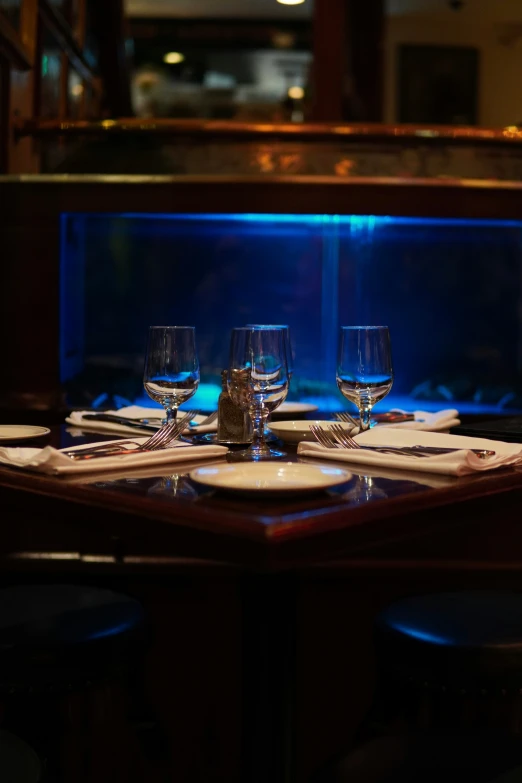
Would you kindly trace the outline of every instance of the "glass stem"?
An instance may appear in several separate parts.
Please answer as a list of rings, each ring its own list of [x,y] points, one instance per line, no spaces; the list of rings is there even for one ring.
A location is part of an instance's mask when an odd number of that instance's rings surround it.
[[[371,414],[372,406],[367,406],[360,409],[360,431],[367,431],[370,427]]]
[[[257,408],[251,416],[253,429],[253,441],[249,451],[259,452],[264,451],[268,448],[265,442],[265,429],[269,411],[264,408]]]
[[[166,417],[165,424],[170,424],[175,421],[176,421],[178,408],[170,406],[166,408]]]

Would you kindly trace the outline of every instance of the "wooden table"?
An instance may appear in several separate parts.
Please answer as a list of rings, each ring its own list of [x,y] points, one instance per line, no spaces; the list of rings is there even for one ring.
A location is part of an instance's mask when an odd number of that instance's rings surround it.
[[[330,682],[345,681],[333,640],[345,626],[353,639],[370,631],[373,614],[380,605],[406,592],[488,584],[522,587],[522,470],[505,469],[468,477],[456,478],[352,467],[353,480],[333,490],[302,497],[256,499],[204,490],[183,479],[177,496],[166,479],[173,472],[165,467],[57,478],[0,468],[1,558],[4,580],[36,577],[124,581],[135,578],[169,579],[173,574],[200,573],[213,585],[225,571],[237,581],[241,608],[243,730],[241,780],[250,782],[304,780],[303,763],[294,764],[294,737],[302,736],[306,703],[315,699],[324,705],[335,702],[336,693],[315,694],[309,668],[321,653],[332,668]],[[63,427],[57,427],[45,441],[59,447],[103,438],[96,434],[74,437]],[[347,601],[344,617],[341,599],[347,584],[360,601]],[[335,735],[334,708],[329,715],[316,718]],[[363,666],[361,649],[356,657],[345,659],[346,666]],[[298,671],[307,684],[294,691]],[[176,474],[186,473],[188,466],[175,466]],[[291,708],[300,706],[297,723]],[[307,629],[314,605],[315,619]]]

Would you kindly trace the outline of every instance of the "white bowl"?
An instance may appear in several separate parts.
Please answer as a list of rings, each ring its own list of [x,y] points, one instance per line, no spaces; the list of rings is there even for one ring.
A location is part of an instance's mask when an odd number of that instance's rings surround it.
[[[334,421],[307,420],[295,421],[278,421],[269,423],[269,429],[279,438],[285,442],[296,444],[302,441],[315,441],[316,440],[310,430],[311,425],[317,425],[322,427],[327,430],[334,424],[340,425],[350,434],[358,432],[358,428],[346,423]]]

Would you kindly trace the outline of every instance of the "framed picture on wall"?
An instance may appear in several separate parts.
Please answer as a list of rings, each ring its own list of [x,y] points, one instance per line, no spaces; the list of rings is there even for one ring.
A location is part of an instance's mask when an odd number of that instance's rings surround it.
[[[478,120],[479,51],[475,48],[467,47],[453,47],[409,44],[399,46],[398,57],[398,102],[397,113],[399,122],[410,123],[424,123],[458,125],[476,125]]]

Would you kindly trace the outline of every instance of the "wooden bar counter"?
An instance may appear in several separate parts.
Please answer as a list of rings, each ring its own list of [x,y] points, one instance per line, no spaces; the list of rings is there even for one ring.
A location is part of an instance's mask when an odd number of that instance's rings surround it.
[[[372,697],[372,622],[378,609],[401,595],[435,590],[493,586],[522,587],[522,470],[504,469],[469,477],[455,478],[352,467],[353,479],[332,491],[281,500],[251,498],[205,490],[183,479],[178,497],[164,479],[173,472],[165,467],[57,478],[0,468],[1,545],[2,581],[79,581],[116,586],[142,599],[154,629],[154,640],[147,663],[148,698],[167,729],[173,746],[172,771],[179,780],[192,780],[194,764],[199,764],[206,780],[303,781],[331,754],[349,741]],[[71,432],[57,426],[41,444],[71,445]],[[73,442],[100,440],[100,435],[91,434]],[[178,475],[192,467],[188,464],[174,467]]]

